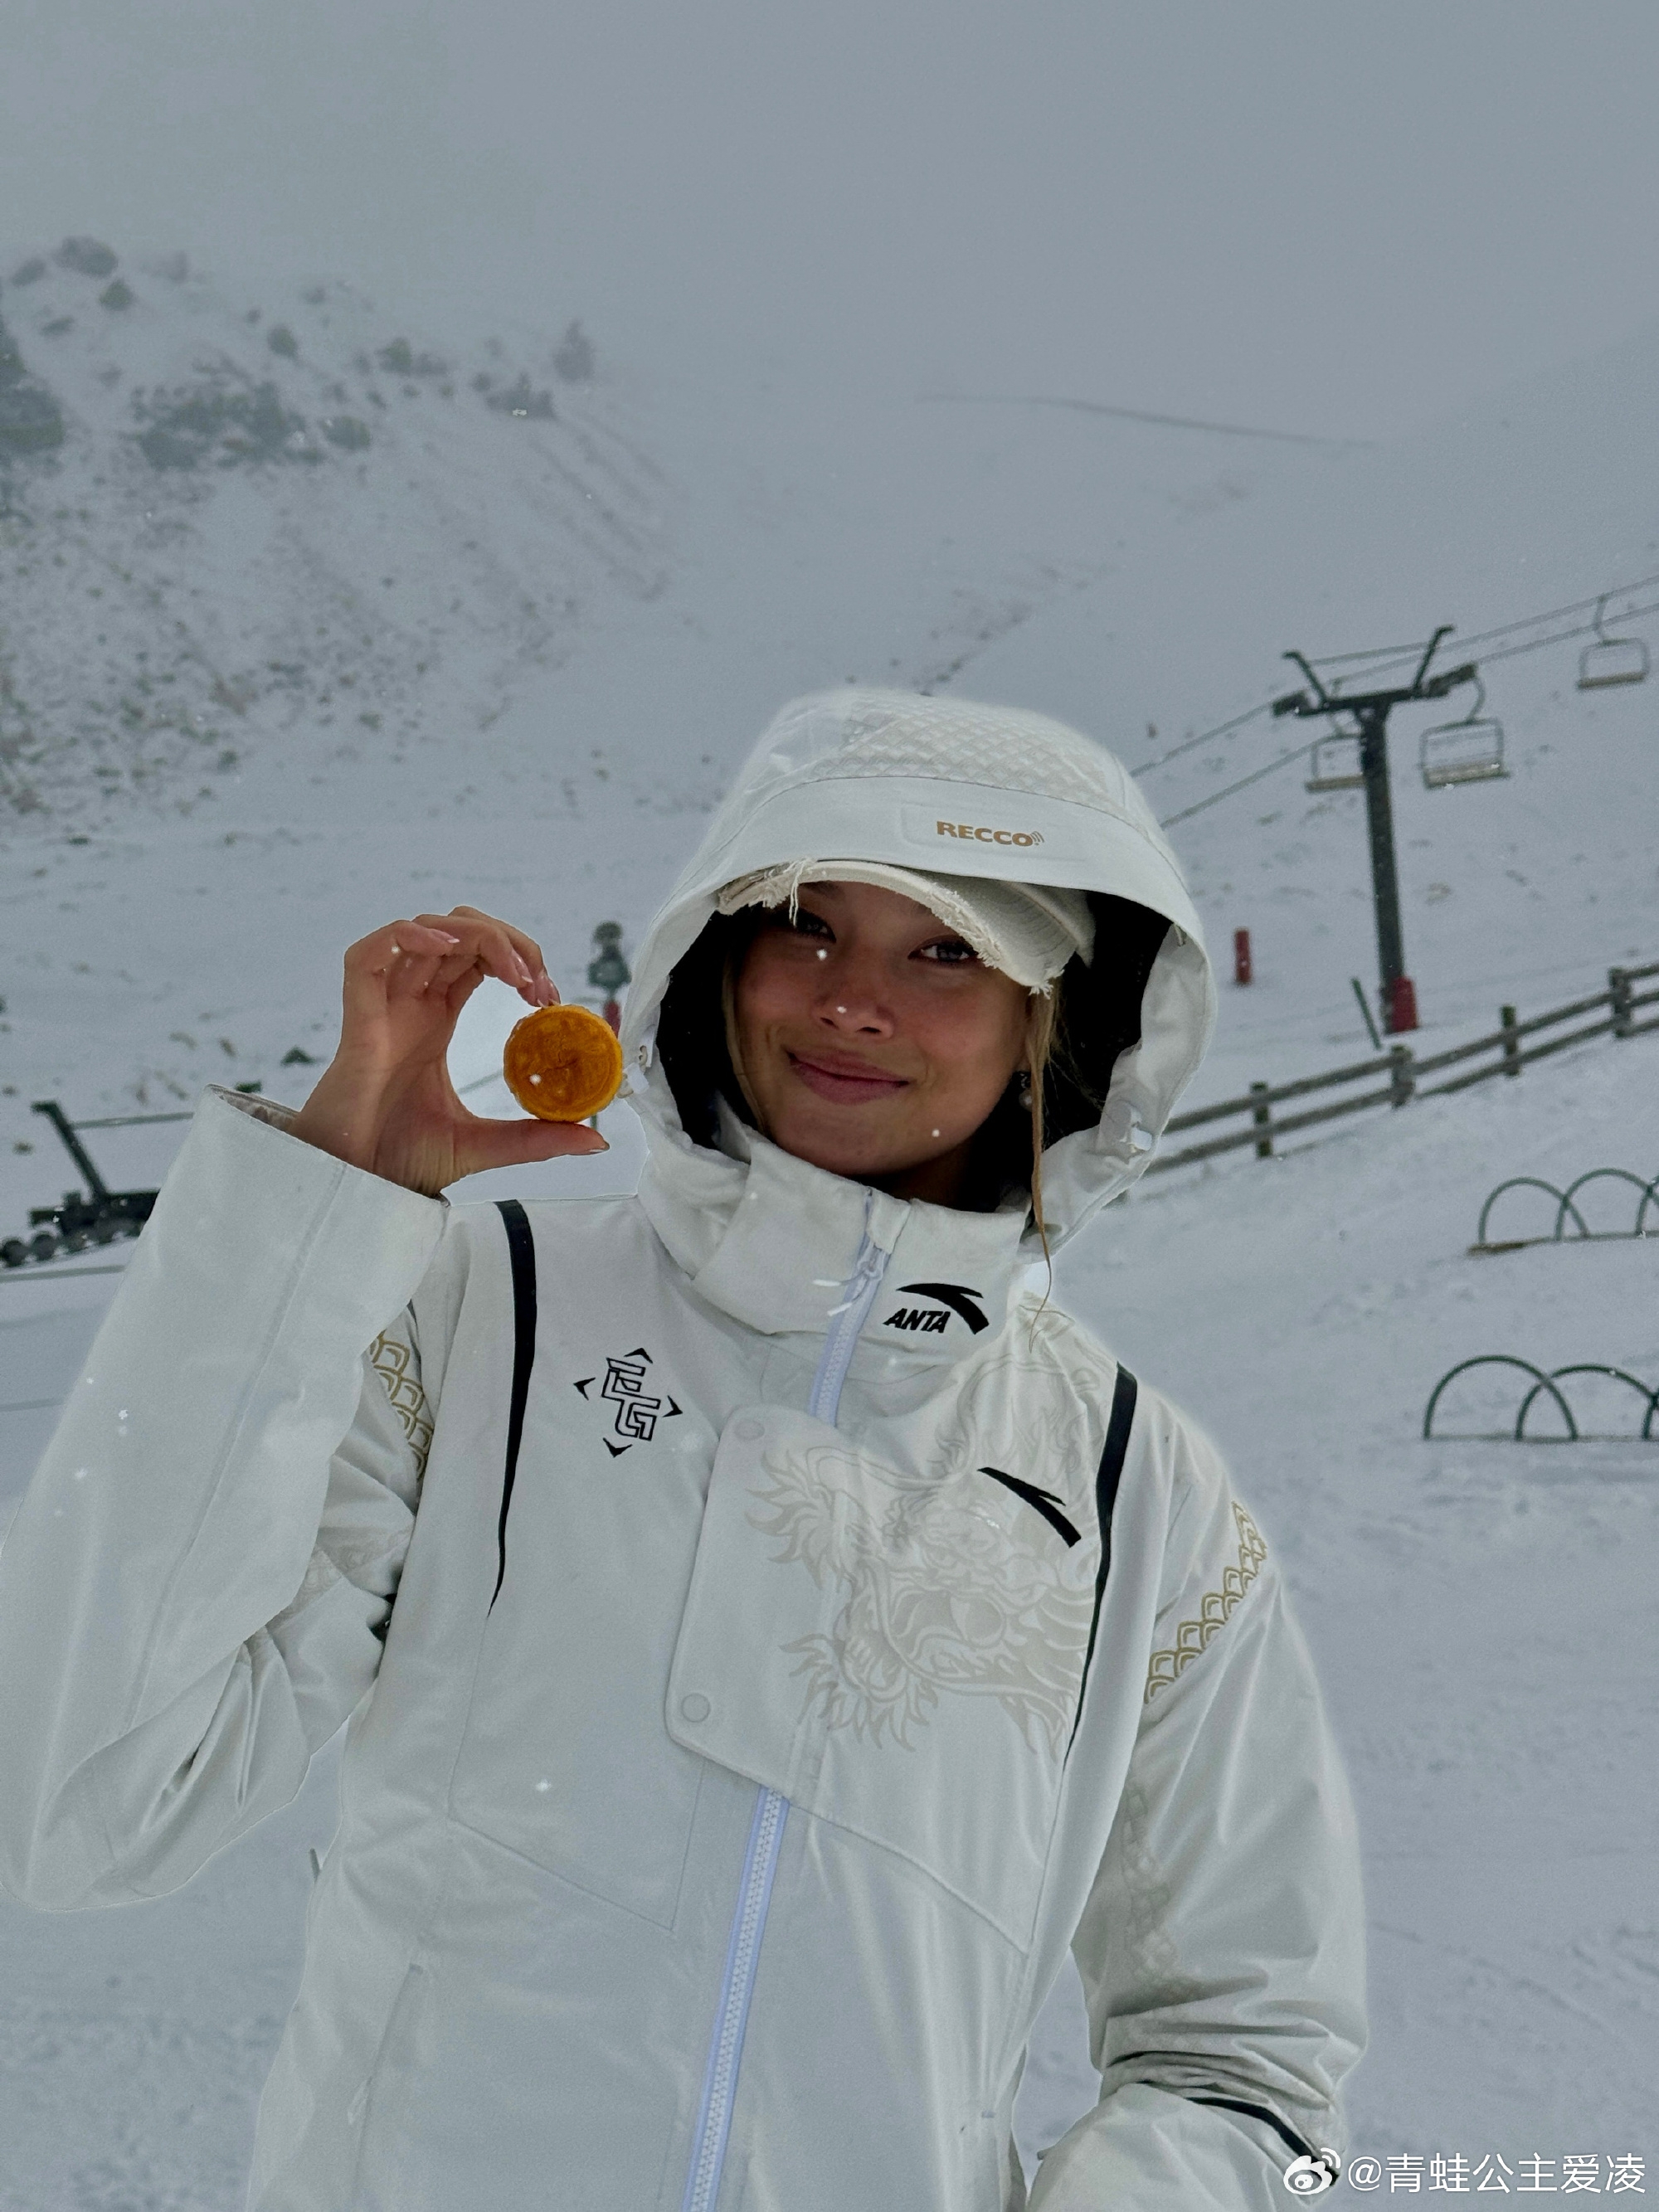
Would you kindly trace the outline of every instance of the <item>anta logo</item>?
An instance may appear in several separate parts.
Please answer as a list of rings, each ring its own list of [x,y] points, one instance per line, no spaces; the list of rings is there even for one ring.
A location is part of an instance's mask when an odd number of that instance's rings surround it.
[[[1012,830],[938,820],[936,823],[936,836],[1021,848],[1035,847],[1044,842],[1041,833]]]
[[[607,1358],[603,1380],[596,1375],[574,1380],[573,1386],[586,1401],[592,1385],[599,1382],[598,1398],[614,1406],[613,1430],[622,1442],[601,1439],[612,1457],[623,1455],[635,1443],[650,1443],[659,1421],[680,1415],[684,1410],[672,1397],[653,1395],[647,1389],[647,1372],[653,1358],[642,1345],[624,1354]]]
[[[889,1328],[926,1333],[944,1333],[951,1316],[945,1310],[901,1308],[896,1310],[883,1325]]]
[[[899,1307],[885,1319],[883,1327],[927,1334],[945,1333],[953,1313],[965,1322],[972,1333],[978,1334],[988,1326],[988,1317],[978,1301],[982,1293],[951,1283],[921,1282],[900,1286],[900,1296],[916,1295],[938,1302],[933,1309]]]
[[[1062,1509],[1063,1501],[1055,1494],[988,1464],[981,1468],[978,1472],[993,1479],[1030,1505],[1059,1534],[1068,1550],[1080,1541],[1080,1532]]]

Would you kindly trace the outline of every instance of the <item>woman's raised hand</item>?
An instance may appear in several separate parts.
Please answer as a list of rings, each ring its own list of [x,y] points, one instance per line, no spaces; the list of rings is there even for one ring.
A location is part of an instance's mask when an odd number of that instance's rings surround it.
[[[336,1054],[290,1127],[291,1133],[348,1163],[427,1195],[478,1170],[604,1150],[605,1141],[587,1126],[526,1120],[494,1121],[474,1116],[460,1102],[449,1079],[446,1055],[459,1012],[481,980],[491,975],[517,991],[531,1009],[557,1001],[538,946],[525,933],[465,905],[443,916],[430,914],[392,923],[351,946],[345,956],[342,1034]]]

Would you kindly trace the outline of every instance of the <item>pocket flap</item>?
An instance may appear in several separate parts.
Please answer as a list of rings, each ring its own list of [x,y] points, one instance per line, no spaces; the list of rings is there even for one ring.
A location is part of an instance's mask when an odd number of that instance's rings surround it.
[[[884,1462],[811,1416],[773,1407],[749,1407],[729,1420],[717,1451],[690,1587],[671,1672],[665,1722],[677,1741],[918,1864],[1021,1946],[1029,1941],[1055,1816],[1093,1607],[1097,1542],[1068,1540],[1048,1517],[980,1468],[904,1470]]]

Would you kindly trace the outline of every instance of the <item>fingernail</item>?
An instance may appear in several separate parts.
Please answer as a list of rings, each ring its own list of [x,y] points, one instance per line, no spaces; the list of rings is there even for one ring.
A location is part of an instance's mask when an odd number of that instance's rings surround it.
[[[434,933],[453,946],[459,945],[462,941],[459,937],[443,931],[434,931]]]

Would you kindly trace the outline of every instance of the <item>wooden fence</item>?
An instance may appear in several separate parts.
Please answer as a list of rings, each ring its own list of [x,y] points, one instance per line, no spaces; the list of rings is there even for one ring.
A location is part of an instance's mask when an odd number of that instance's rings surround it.
[[[1247,1094],[1170,1117],[1165,1137],[1243,1116],[1245,1127],[1157,1157],[1146,1170],[1151,1175],[1253,1146],[1258,1158],[1272,1158],[1276,1139],[1370,1107],[1401,1107],[1415,1097],[1448,1095],[1498,1076],[1516,1077],[1528,1063],[1601,1036],[1624,1039],[1659,1029],[1659,1013],[1638,1019],[1643,1010],[1659,1006],[1659,988],[1639,988],[1659,975],[1659,962],[1638,968],[1610,968],[1607,989],[1520,1021],[1513,1006],[1502,1007],[1498,1029],[1463,1044],[1419,1058],[1407,1043],[1398,1043],[1382,1055],[1280,1085],[1253,1084]],[[1285,1103],[1348,1085],[1364,1085],[1358,1094],[1285,1115],[1274,1110]],[[1588,1014],[1595,1018],[1539,1043],[1528,1042]],[[1462,1071],[1445,1081],[1423,1081],[1455,1066]]]

